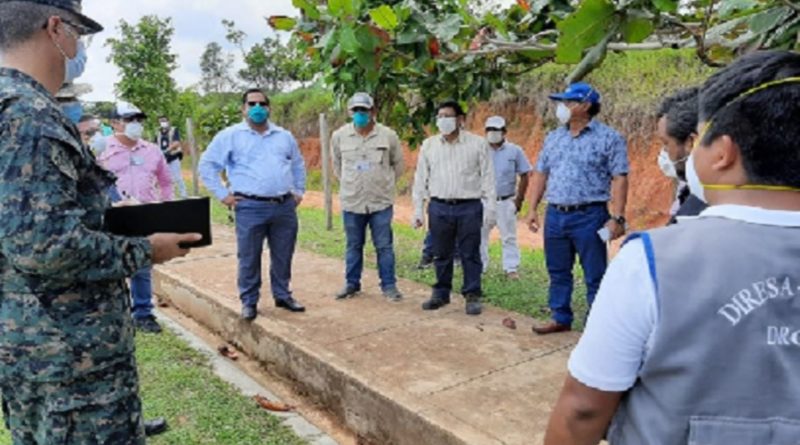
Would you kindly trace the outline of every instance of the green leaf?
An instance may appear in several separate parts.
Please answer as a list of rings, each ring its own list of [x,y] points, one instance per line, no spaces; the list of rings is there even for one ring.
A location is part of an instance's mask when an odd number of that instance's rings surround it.
[[[720,8],[718,12],[720,18],[728,18],[737,12],[748,10],[758,6],[758,2],[754,0],[726,0],[721,3]]]
[[[781,7],[777,8],[773,8],[759,13],[752,16],[749,21],[750,30],[757,34],[761,34],[772,30],[789,17],[792,13],[791,9],[787,7]]]
[[[581,61],[583,50],[600,42],[606,34],[614,19],[615,7],[607,0],[584,0],[579,10],[569,16],[557,25],[560,33],[556,54],[556,63],[577,63]]]
[[[487,13],[484,19],[487,24],[494,29],[504,37],[507,38],[509,36],[507,27],[505,23],[492,13]]]
[[[302,10],[306,17],[311,20],[317,20],[321,18],[319,10],[315,4],[308,0],[292,0],[293,6],[297,8]]]
[[[360,49],[367,52],[372,53],[378,45],[378,38],[371,32],[367,26],[361,25],[356,29],[355,34],[359,44]]]
[[[382,5],[369,11],[370,16],[377,26],[388,31],[392,31],[397,28],[399,22],[397,16],[392,8],[386,5]]]
[[[328,10],[332,16],[338,18],[342,18],[348,11],[352,9],[352,5],[350,0],[328,0]]]
[[[653,5],[662,12],[673,13],[677,12],[678,8],[678,0],[652,0]]]
[[[451,14],[439,22],[428,26],[430,31],[443,43],[448,42],[458,35],[461,29],[462,21],[462,17],[457,14]]]
[[[270,24],[275,30],[282,31],[290,31],[294,29],[297,23],[296,19],[288,17],[273,17],[268,20]]]
[[[652,21],[646,18],[629,17],[622,26],[622,32],[625,42],[630,43],[639,43],[643,41],[653,33],[654,25]]]
[[[345,27],[340,31],[339,40],[342,50],[350,54],[355,54],[359,50],[360,46],[359,42],[356,36],[355,31],[352,27]]]

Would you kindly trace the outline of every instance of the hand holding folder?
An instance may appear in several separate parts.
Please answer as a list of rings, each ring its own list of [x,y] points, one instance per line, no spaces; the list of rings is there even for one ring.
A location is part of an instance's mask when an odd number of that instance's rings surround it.
[[[212,244],[210,224],[210,201],[208,197],[158,203],[144,204],[107,208],[105,215],[105,226],[107,231],[119,235],[138,237],[145,237],[155,234],[189,234],[196,233],[202,236],[201,240],[180,242],[179,246],[183,249],[208,246]]]

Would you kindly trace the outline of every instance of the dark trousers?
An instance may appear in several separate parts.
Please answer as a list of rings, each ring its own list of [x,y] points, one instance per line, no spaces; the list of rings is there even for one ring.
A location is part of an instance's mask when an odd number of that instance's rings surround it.
[[[379,276],[381,281],[381,290],[386,291],[396,287],[395,263],[395,256],[393,246],[393,234],[391,225],[393,217],[393,206],[379,212],[362,214],[343,211],[343,219],[347,241],[346,262],[346,282],[348,287],[361,289],[361,279],[363,268],[363,249],[366,238],[366,228],[370,228],[373,243],[376,251]]]
[[[236,205],[236,230],[238,253],[238,284],[242,305],[255,306],[259,301],[261,284],[262,256],[265,238],[267,241],[270,254],[270,279],[272,295],[275,300],[283,300],[292,296],[290,289],[291,266],[297,238],[298,226],[295,201],[291,198],[282,203],[273,203],[244,199]]]
[[[481,283],[482,265],[480,255],[481,229],[483,222],[483,204],[478,200],[456,204],[447,204],[432,200],[428,209],[433,254],[436,273],[436,282],[433,287],[433,295],[442,298],[449,298],[452,288],[453,269],[454,265],[453,260],[457,249],[461,257],[461,261],[464,274],[464,281],[461,293],[464,295],[471,294],[481,295]]]
[[[597,233],[609,220],[609,214],[606,206],[601,204],[570,212],[561,212],[553,206],[548,206],[546,216],[544,231],[545,258],[550,278],[549,303],[553,318],[558,324],[571,325],[573,320],[571,301],[574,283],[573,270],[576,253],[580,260],[587,289],[587,303],[591,307],[607,266],[607,246]]]

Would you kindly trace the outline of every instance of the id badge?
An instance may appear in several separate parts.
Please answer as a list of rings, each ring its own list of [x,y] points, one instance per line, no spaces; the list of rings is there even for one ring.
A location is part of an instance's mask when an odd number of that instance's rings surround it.
[[[372,169],[372,164],[370,161],[366,160],[361,160],[356,163],[356,170],[359,172],[367,172]]]
[[[140,166],[144,164],[144,160],[142,157],[133,155],[131,158],[131,165],[138,166]]]

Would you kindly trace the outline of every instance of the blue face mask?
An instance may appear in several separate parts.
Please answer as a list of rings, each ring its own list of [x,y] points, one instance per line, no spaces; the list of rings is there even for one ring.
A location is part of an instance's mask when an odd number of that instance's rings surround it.
[[[63,113],[65,114],[70,121],[77,125],[83,115],[83,108],[81,102],[72,102],[63,105],[62,108]]]
[[[360,111],[353,114],[353,122],[355,127],[359,128],[363,128],[369,125],[370,121],[370,114],[367,112]]]
[[[83,74],[87,60],[87,55],[85,46],[83,42],[78,40],[76,57],[66,60],[66,70],[64,83],[71,83]]]
[[[255,107],[251,107],[248,112],[248,116],[252,123],[259,125],[264,124],[269,118],[269,109],[265,108],[260,105],[256,105]]]

